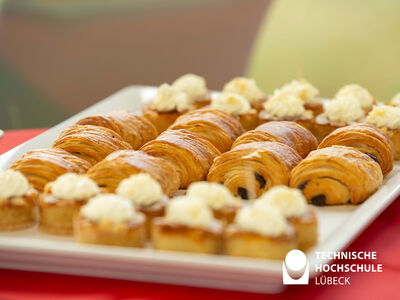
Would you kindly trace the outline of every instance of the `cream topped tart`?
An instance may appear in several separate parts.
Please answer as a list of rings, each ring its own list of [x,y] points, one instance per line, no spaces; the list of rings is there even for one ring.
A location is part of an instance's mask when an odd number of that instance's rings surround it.
[[[148,235],[150,235],[150,229],[153,218],[163,216],[169,199],[166,195],[163,194],[160,184],[148,174],[144,173],[138,173],[140,174],[135,174],[121,181],[116,191],[118,195],[130,200],[137,209],[139,211],[146,215],[146,226]]]
[[[81,209],[78,216],[75,220],[74,227],[74,235],[77,242],[83,243],[133,247],[144,247],[146,236],[145,215],[135,210],[132,202],[125,198],[112,194],[101,194],[91,199]]]
[[[154,218],[152,226],[152,241],[154,249],[192,252],[201,253],[216,254],[221,251],[221,245],[223,229],[222,223],[218,220],[214,218],[213,213],[206,203],[197,197],[187,196],[180,196],[173,199],[168,203],[164,217]]]
[[[303,251],[307,251],[311,247],[316,244],[318,237],[318,220],[315,211],[307,205],[307,201],[300,190],[290,188],[286,186],[277,186],[270,189],[259,198],[256,201],[254,205],[258,207],[265,205],[271,205],[277,207],[287,219],[289,223],[293,225],[296,231],[296,233],[298,248]]]
[[[100,191],[96,183],[88,177],[84,175],[80,175],[73,173],[67,173],[58,177],[55,181],[48,183],[45,187],[44,191],[39,198],[39,210],[40,214],[39,229],[40,230],[48,233],[66,235],[71,235],[73,232],[73,219],[78,213],[81,207],[88,202],[89,199],[100,193]]]
[[[234,223],[228,226],[224,238],[225,243],[224,248],[227,255],[269,259],[274,259],[283,260],[288,252],[293,249],[297,248],[297,243],[295,230],[278,208],[272,205],[257,205],[251,204],[240,209],[235,218]]]
[[[373,107],[376,103],[376,101],[374,97],[368,90],[358,84],[350,84],[343,87],[339,90],[335,96],[335,98],[350,97],[355,100],[359,102],[361,107],[365,112],[369,112]]]
[[[227,224],[232,223],[236,214],[238,210],[242,205],[241,200],[233,195],[228,188],[221,184],[216,183],[212,182],[204,182],[197,182],[190,185],[187,191],[187,195],[190,197],[194,197],[202,199],[213,211],[214,217],[222,221]]]
[[[31,186],[25,176],[20,172],[8,169],[10,170],[0,171],[0,230],[13,230],[26,228],[32,226],[36,223],[37,215],[36,201],[39,193]]]

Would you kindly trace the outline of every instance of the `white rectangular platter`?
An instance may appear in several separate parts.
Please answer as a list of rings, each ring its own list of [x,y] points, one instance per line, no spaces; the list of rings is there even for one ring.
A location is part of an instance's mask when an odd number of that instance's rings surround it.
[[[5,233],[0,233],[0,268],[27,270],[123,279],[235,290],[274,293],[282,291],[282,262],[244,258],[157,251],[150,249],[140,249],[76,244],[71,237],[59,237],[38,232],[35,227],[27,230]],[[356,206],[344,205],[344,206],[316,208],[319,221],[319,242],[309,253],[311,277],[317,275],[313,271],[316,263],[314,251],[338,251],[344,248],[396,198],[400,191],[400,165],[396,164],[394,170],[385,178],[383,186],[363,204]],[[156,87],[132,86],[122,90],[25,143],[0,156],[0,169],[5,169],[16,159],[29,150],[49,147],[63,129],[84,117],[95,114],[108,112],[117,109],[126,109],[139,113],[142,106],[150,101],[155,94]],[[318,261],[319,265],[328,261]]]

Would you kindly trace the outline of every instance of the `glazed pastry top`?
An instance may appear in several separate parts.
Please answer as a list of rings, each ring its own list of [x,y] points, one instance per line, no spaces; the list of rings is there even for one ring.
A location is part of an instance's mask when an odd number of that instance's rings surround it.
[[[396,107],[384,105],[380,106],[375,106],[371,112],[370,111],[366,119],[366,123],[372,124],[378,127],[384,127],[392,129],[400,129],[400,107]]]
[[[80,211],[81,215],[94,222],[111,222],[116,224],[125,222],[133,220],[135,217],[135,212],[134,207],[130,201],[126,199],[116,195],[110,194],[101,194],[91,199]]]
[[[225,92],[216,97],[217,98],[212,99],[211,106],[212,109],[217,109],[228,113],[234,115],[240,115],[248,113],[252,109],[247,99],[239,94]]]
[[[370,109],[374,103],[374,98],[370,93],[368,90],[357,84],[351,84],[343,87],[338,91],[335,97],[336,98],[346,97],[349,96],[356,99],[360,104],[363,110],[364,109]]]
[[[28,181],[23,174],[17,171],[11,170],[6,170],[4,171],[0,171],[0,198],[19,197],[23,196],[29,191],[30,187]]]
[[[289,83],[285,84],[282,88],[274,91],[274,96],[275,96],[282,93],[285,94],[289,94],[297,97],[304,101],[306,103],[315,103],[317,99],[319,92],[314,86],[304,79],[299,79],[301,80],[294,80]]]
[[[193,74],[186,74],[176,79],[172,84],[172,88],[180,92],[185,93],[188,98],[189,102],[192,103],[197,100],[205,100],[208,96],[208,90],[206,85],[206,81],[203,77]]]
[[[303,100],[299,97],[288,93],[278,93],[273,96],[267,101],[263,105],[266,112],[273,117],[282,118],[280,119],[291,118],[312,118],[312,112],[305,109]]]
[[[271,205],[277,207],[281,212],[281,213],[287,217],[300,217],[304,215],[307,211],[307,202],[305,198],[299,189],[293,189],[286,186],[277,186],[273,187],[262,195],[254,204],[258,206],[267,205]]]
[[[259,234],[268,237],[277,237],[282,235],[286,233],[288,228],[288,224],[285,218],[281,212],[277,207],[270,205],[264,204],[266,205],[254,205],[246,206],[240,209],[235,218],[234,222],[240,230],[247,232],[251,232]]]
[[[51,192],[56,198],[65,200],[69,199],[74,200],[83,199],[87,199],[94,196],[99,193],[99,189],[96,183],[85,175],[80,175],[73,173],[67,173],[58,177],[55,181],[51,183],[46,186],[45,191],[51,188]]]
[[[237,77],[226,83],[223,89],[223,93],[233,93],[238,94],[242,96],[250,102],[250,104],[257,104],[261,99],[265,97],[264,93],[261,90],[257,85],[256,81],[253,79],[242,77]]]
[[[216,210],[220,210],[226,207],[234,207],[238,205],[239,199],[234,197],[232,193],[223,185],[217,183],[209,182],[201,181],[203,182],[197,182],[190,185],[187,191],[187,195],[190,197],[194,197],[199,198],[206,202],[211,208]]]
[[[197,228],[208,228],[212,225],[215,220],[213,214],[211,210],[204,201],[195,197],[187,196],[181,196],[173,199],[169,202],[167,207],[165,217],[166,221],[172,224],[181,225]]]
[[[138,173],[131,176],[121,181],[116,191],[117,194],[125,198],[129,199],[135,204],[141,206],[146,206],[151,205],[158,201],[162,198],[163,194],[162,189],[159,183],[148,174],[144,173]]]

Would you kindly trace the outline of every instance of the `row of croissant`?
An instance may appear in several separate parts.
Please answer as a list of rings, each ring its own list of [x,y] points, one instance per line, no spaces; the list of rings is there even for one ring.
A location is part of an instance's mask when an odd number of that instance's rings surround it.
[[[32,185],[39,191],[43,191],[44,186],[65,172],[86,173],[92,179],[106,192],[114,192],[120,182],[131,175],[138,173],[147,173],[158,181],[166,195],[171,196],[180,188],[187,188],[191,183],[205,179],[225,185],[233,194],[244,199],[253,199],[258,197],[274,185],[287,185],[301,189],[308,202],[317,205],[353,203],[361,203],[377,190],[383,179],[393,168],[393,146],[387,136],[375,126],[366,124],[357,124],[339,128],[330,134],[319,144],[310,131],[294,122],[284,121],[273,121],[265,123],[246,133],[239,121],[230,115],[219,110],[209,109],[199,109],[187,113],[178,118],[170,128],[157,137],[157,132],[153,125],[146,119],[126,111],[117,111],[106,114],[89,117],[81,120],[75,125],[65,129],[55,141],[52,148],[30,151],[12,164],[11,168],[24,174]]]

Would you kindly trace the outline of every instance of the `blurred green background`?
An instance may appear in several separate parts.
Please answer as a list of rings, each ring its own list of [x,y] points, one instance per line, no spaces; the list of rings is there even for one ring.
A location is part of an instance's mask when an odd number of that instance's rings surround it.
[[[300,0],[220,0],[216,1],[174,0],[76,0],[72,1],[28,0],[0,0],[1,11],[0,20],[0,128],[49,127],[125,86],[132,84],[159,85],[185,73],[194,72],[206,77],[210,88],[218,89],[232,77],[245,74],[255,78],[267,94],[301,74],[318,88],[323,96],[330,97],[342,86],[349,83],[358,83],[366,87],[380,100],[388,100],[400,90],[400,0]]]

